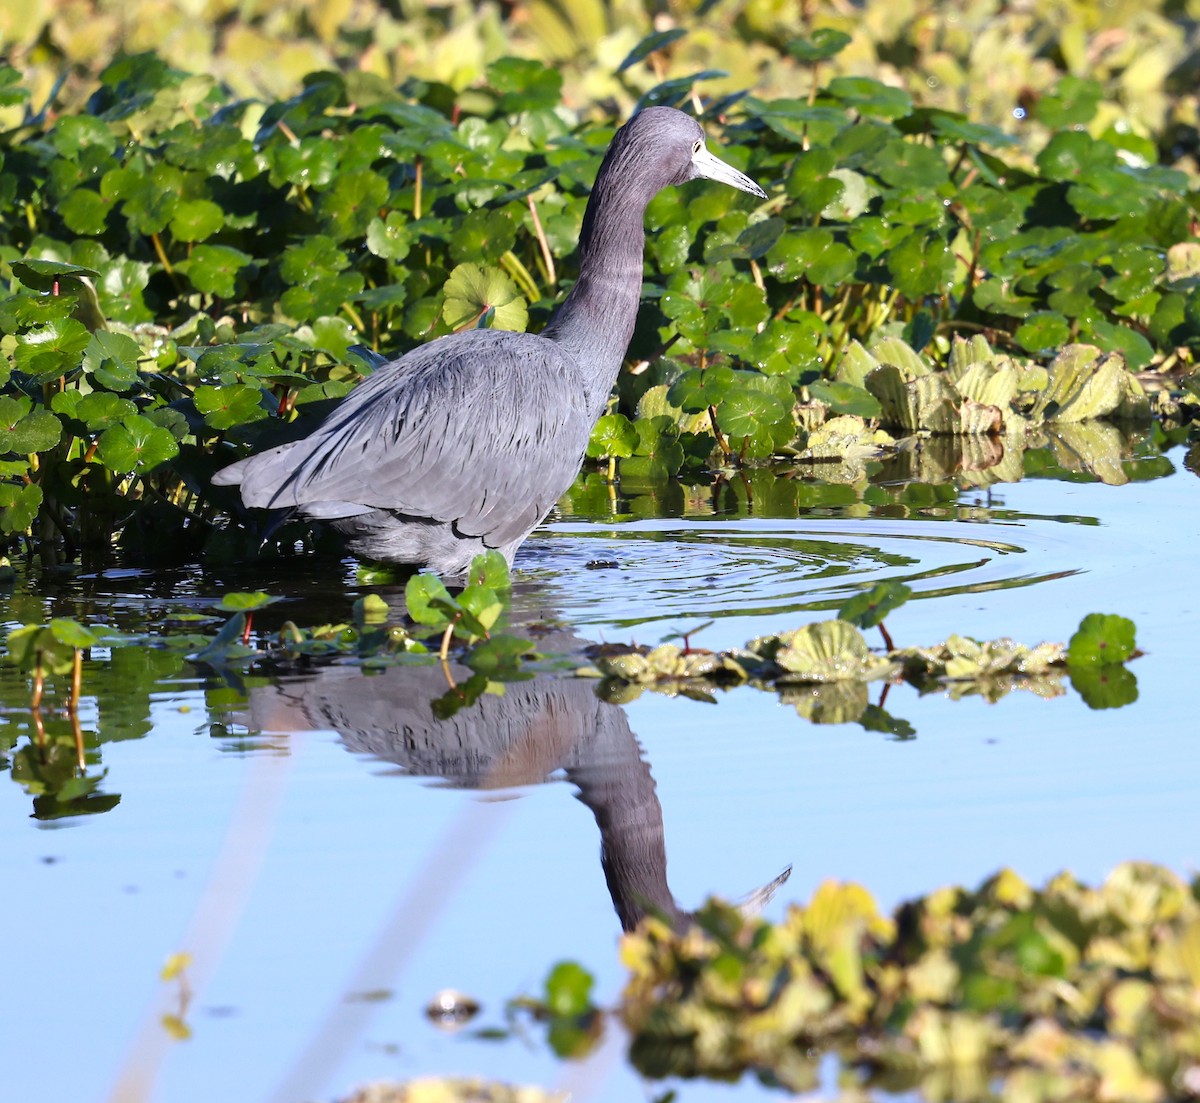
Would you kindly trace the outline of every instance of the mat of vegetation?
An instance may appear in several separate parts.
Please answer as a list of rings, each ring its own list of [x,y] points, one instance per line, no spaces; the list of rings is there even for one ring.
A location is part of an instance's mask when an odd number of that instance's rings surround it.
[[[560,102],[561,74],[532,60],[497,60],[464,106],[442,87],[412,80],[396,89],[367,74],[313,73],[297,96],[276,102],[236,100],[207,77],[184,75],[150,54],[121,58],[105,70],[81,115],[37,114],[0,137],[0,271],[11,283],[0,305],[1,534],[11,543],[26,537],[45,555],[107,554],[115,533],[128,554],[230,557],[257,546],[213,522],[236,502],[207,488],[211,472],[237,455],[301,434],[373,366],[353,345],[394,353],[461,326],[539,327],[571,276],[571,257],[597,159],[619,120],[584,124]],[[913,434],[968,441],[963,468],[1019,478],[1023,449],[1044,435],[1084,434],[1076,450],[1121,461],[1119,426],[1139,425],[1157,411],[1167,431],[1187,436],[1195,406],[1193,368],[1200,341],[1200,199],[1195,182],[1113,131],[1090,132],[1098,102],[1065,82],[1056,130],[1028,166],[1004,160],[1011,141],[997,129],[915,103],[908,93],[869,78],[836,78],[799,100],[733,96],[706,106],[713,141],[772,192],[765,202],[705,187],[658,197],[648,211],[646,304],[617,409],[599,425],[592,450],[633,478],[706,477],[720,467],[792,457],[801,477],[853,481]],[[691,80],[661,84],[648,98],[684,103],[695,91]],[[28,105],[29,94],[9,68],[1,98]],[[1148,397],[1135,373],[1150,370],[1170,385]],[[837,36],[812,46],[824,57],[845,45]],[[291,549],[305,532],[283,530],[276,547]]]
[[[7,55],[31,86],[39,107],[54,94],[72,113],[89,96],[94,77],[119,54],[154,49],[172,66],[215,75],[240,95],[287,98],[297,92],[305,75],[318,69],[366,72],[394,86],[413,77],[468,96],[497,58],[510,55],[542,61],[563,74],[565,101],[577,107],[614,102],[626,110],[659,81],[704,78],[719,96],[751,87],[770,98],[808,90],[815,77],[875,77],[909,92],[929,107],[970,113],[975,121],[1002,127],[1028,149],[1041,148],[1050,129],[1062,124],[1063,101],[1055,86],[1066,75],[1082,98],[1097,100],[1097,125],[1119,135],[1153,142],[1164,162],[1196,167],[1200,137],[1196,75],[1200,56],[1200,11],[1193,0],[1041,0],[1013,5],[987,0],[841,3],[837,0],[807,0],[802,4],[763,0],[530,0],[501,4],[391,2],[375,0],[210,0],[201,7],[188,0],[31,0],[4,12]],[[0,129],[13,116],[0,107]]]
[[[681,932],[653,919],[623,940],[622,957],[632,973],[618,1011],[633,1036],[632,1061],[647,1074],[726,1078],[748,1071],[796,1092],[816,1087],[820,1055],[834,1051],[867,1082],[895,1092],[921,1087],[928,1098],[1042,1101],[1191,1099],[1200,1092],[1200,879],[1188,883],[1161,867],[1135,862],[1118,867],[1100,887],[1088,887],[1064,872],[1037,890],[1007,870],[975,889],[943,888],[883,915],[864,887],[826,882],[805,906],[794,905],[778,925],[746,916],[727,904],[711,903]]]

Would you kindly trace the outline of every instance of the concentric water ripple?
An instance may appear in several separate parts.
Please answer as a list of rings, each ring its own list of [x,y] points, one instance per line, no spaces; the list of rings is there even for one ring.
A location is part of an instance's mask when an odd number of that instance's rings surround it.
[[[834,608],[854,594],[881,581],[904,582],[922,599],[1032,586],[1079,573],[1080,551],[1094,529],[1072,525],[1068,529],[1048,518],[1012,524],[929,521],[841,520],[828,522],[745,519],[707,522],[664,520],[602,526],[571,523],[550,525],[531,540],[519,563],[532,580],[545,581],[559,615],[576,625],[628,627],[654,622],[758,617]]]

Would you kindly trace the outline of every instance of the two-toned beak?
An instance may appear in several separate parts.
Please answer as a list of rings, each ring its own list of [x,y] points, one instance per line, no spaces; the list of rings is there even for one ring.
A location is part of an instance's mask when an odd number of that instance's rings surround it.
[[[750,178],[710,152],[704,144],[693,153],[692,160],[694,175],[723,183],[765,199],[767,194]]]

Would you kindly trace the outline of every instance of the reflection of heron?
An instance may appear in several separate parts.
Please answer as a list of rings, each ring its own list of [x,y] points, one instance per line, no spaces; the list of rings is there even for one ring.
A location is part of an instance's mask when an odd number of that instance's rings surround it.
[[[515,551],[568,487],[580,469],[591,430],[606,405],[633,332],[642,285],[645,206],[662,188],[705,176],[763,197],[756,183],[707,151],[700,125],[682,112],[662,107],[643,110],[617,133],[603,161],[582,222],[579,277],[542,335],[476,329],[443,337],[381,367],[308,437],[237,462],[216,474],[214,484],[239,485],[246,506],[294,509],[336,527],[356,554],[377,561],[426,566],[453,580],[463,577],[473,556],[489,548],[499,549],[511,564]]]
[[[250,689],[248,725],[259,730],[336,729],[347,747],[398,765],[412,775],[441,777],[464,788],[495,788],[541,783],[560,770],[578,789],[578,798],[592,810],[601,834],[601,863],[622,928],[630,930],[650,911],[681,925],[689,915],[676,904],[667,883],[663,818],[653,778],[623,709],[598,698],[590,681],[546,675],[506,685],[504,696],[483,695],[475,704],[441,720],[434,715],[433,703],[446,694],[447,684],[439,666],[396,666],[366,677],[355,667],[328,666],[302,678]],[[791,870],[757,892],[749,905],[763,905]],[[546,649],[578,648],[579,640],[563,638],[541,641]]]

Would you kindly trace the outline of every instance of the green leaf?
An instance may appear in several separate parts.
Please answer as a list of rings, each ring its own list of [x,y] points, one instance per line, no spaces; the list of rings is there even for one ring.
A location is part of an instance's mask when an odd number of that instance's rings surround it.
[[[520,675],[522,659],[537,653],[530,641],[509,634],[494,634],[491,638],[479,643],[468,652],[463,660],[469,668],[492,679],[511,679]]]
[[[91,335],[84,325],[72,318],[51,320],[18,337],[15,358],[18,369],[28,374],[34,382],[47,382],[72,372],[80,366],[80,355],[91,340]]]
[[[11,484],[0,484],[0,532],[10,535],[26,531],[32,524],[37,515],[43,500],[43,490],[36,484],[18,486]]]
[[[468,569],[469,585],[484,585],[496,591],[506,591],[511,589],[511,582],[508,564],[504,557],[499,551],[491,550],[474,556]]]
[[[305,285],[318,278],[337,275],[349,265],[349,258],[332,238],[324,234],[315,234],[305,237],[302,241],[288,245],[284,250],[279,262],[279,273],[289,284]]]
[[[1053,92],[1042,96],[1038,99],[1034,108],[1034,117],[1051,129],[1058,130],[1082,126],[1092,121],[1104,93],[1102,85],[1098,81],[1067,74],[1060,79]]]
[[[98,439],[98,454],[106,467],[118,474],[145,474],[178,454],[180,447],[170,432],[140,415],[136,415],[104,431]]]
[[[885,143],[876,154],[867,161],[866,165],[886,183],[898,189],[931,191],[945,186],[949,180],[948,168],[938,149],[894,137]]]
[[[249,255],[233,247],[221,245],[198,245],[193,251],[189,259],[176,266],[184,272],[197,290],[223,298],[233,298],[236,291],[237,275],[253,261]]]
[[[393,261],[403,260],[408,254],[412,243],[412,238],[405,217],[398,211],[390,211],[385,218],[374,217],[368,225],[366,233],[366,242],[368,250],[376,256]]]
[[[854,273],[857,260],[855,252],[842,242],[835,239],[833,231],[822,228],[807,228],[784,235],[765,255],[770,272],[782,282],[789,283],[803,276],[812,284],[826,288],[837,288]]]
[[[1036,158],[1038,168],[1046,179],[1057,181],[1074,181],[1080,178],[1085,172],[1098,167],[1112,167],[1116,161],[1116,151],[1108,144],[1091,138],[1087,133],[1076,131],[1067,131],[1054,134]]]
[[[1050,355],[1069,342],[1071,336],[1070,325],[1062,315],[1053,311],[1038,311],[1029,315],[1014,334],[1014,340],[1025,349],[1035,355]]]
[[[208,199],[195,199],[181,202],[176,209],[170,223],[171,234],[178,240],[188,242],[202,241],[216,233],[224,225],[225,217],[222,207]]]
[[[892,119],[904,117],[910,113],[913,105],[911,96],[902,89],[889,86],[872,78],[844,76],[832,78],[827,87],[828,94],[863,114]]]
[[[480,584],[474,584],[466,587],[459,596],[458,604],[470,614],[477,623],[478,629],[474,634],[487,635],[499,619],[505,606],[496,593],[491,587]]]
[[[409,615],[415,622],[437,628],[444,628],[450,618],[436,606],[438,602],[454,605],[453,600],[441,579],[433,574],[415,574],[406,582],[405,594],[406,606]]]
[[[947,242],[936,236],[931,237],[921,231],[915,231],[887,253],[886,265],[894,287],[911,300],[930,295],[941,294],[948,290],[954,273],[955,257]]]
[[[632,455],[638,439],[638,434],[632,422],[622,414],[609,414],[601,417],[593,428],[587,449],[587,454],[590,458],[627,457]]]
[[[93,629],[87,627],[72,619],[66,618],[55,618],[50,621],[48,627],[50,632],[58,642],[74,649],[85,649],[95,646],[101,642],[102,636]]]
[[[545,1002],[551,1014],[560,1017],[577,1017],[587,1014],[592,1008],[590,998],[595,979],[589,973],[575,962],[561,962],[554,966],[546,980],[545,991]]]
[[[80,187],[69,193],[59,205],[59,212],[66,226],[75,233],[85,235],[101,235],[107,227],[107,218],[112,206],[96,190],[86,187]]]
[[[317,207],[324,229],[338,241],[362,237],[370,223],[387,203],[389,191],[388,182],[383,176],[370,169],[363,169],[356,171],[339,173],[330,189],[322,195]]]
[[[502,95],[496,109],[502,114],[508,115],[558,107],[561,97],[563,78],[562,73],[552,66],[536,60],[505,56],[490,64],[487,70],[488,84]]]
[[[1122,664],[1113,664],[1081,666],[1077,665],[1070,666],[1068,672],[1072,685],[1090,708],[1097,710],[1122,707],[1135,702],[1139,696],[1135,674]]]
[[[497,329],[524,332],[528,319],[526,303],[513,282],[504,272],[496,268],[483,269],[473,264],[459,264],[452,272],[444,287],[445,297],[443,316],[448,326],[455,328],[475,322],[489,310],[494,310],[493,327]]]
[[[106,330],[97,330],[91,337],[84,351],[82,363],[85,372],[95,376],[97,381],[106,386],[112,381],[116,383],[112,390],[124,390],[136,380],[140,362],[145,353],[134,339],[125,334]]]
[[[788,44],[788,52],[798,61],[805,64],[814,64],[828,60],[842,51],[852,40],[851,36],[842,31],[827,27],[814,30],[809,38],[799,38],[791,40]]]
[[[238,659],[256,654],[256,652],[242,643],[246,628],[246,614],[239,611],[223,625],[209,643],[190,657],[194,661],[207,663],[213,666],[220,667]]]
[[[686,36],[687,32],[679,27],[652,33],[643,38],[628,54],[618,67],[616,73],[621,73],[657,51]]]
[[[79,390],[71,389],[54,394],[51,405],[56,413],[83,422],[89,432],[97,433],[123,421],[128,417],[137,413],[137,408],[133,402],[106,391],[100,391],[83,394]]]
[[[1126,617],[1093,613],[1086,616],[1069,642],[1067,660],[1070,667],[1085,666],[1098,666],[1124,662],[1134,655],[1136,648],[1134,623]]]
[[[253,592],[234,592],[226,593],[214,607],[222,611],[235,612],[248,612],[261,609],[284,599],[277,597],[273,597],[263,591]]]
[[[64,277],[86,277],[94,279],[99,277],[99,272],[89,267],[45,259],[26,259],[12,262],[11,266],[13,273],[25,286],[37,291],[48,292],[53,291],[55,284],[61,282]]]
[[[680,376],[670,387],[667,397],[668,402],[686,412],[699,412],[707,410],[710,405],[718,405],[735,383],[734,371],[722,364],[708,369],[692,369]]]
[[[262,404],[263,392],[257,387],[244,384],[232,384],[217,386],[196,386],[193,396],[197,410],[203,415],[207,425],[216,430],[223,430],[265,419],[269,414]]]
[[[852,623],[862,629],[878,626],[887,615],[907,602],[912,595],[912,589],[902,583],[890,582],[881,582],[864,592],[856,595],[841,605],[838,610],[838,619]]]
[[[5,396],[0,398],[0,454],[12,454],[23,455],[42,452],[54,447],[61,437],[62,425],[58,418],[52,413],[43,409],[33,410],[31,400],[24,396],[18,399]]]
[[[865,389],[846,382],[820,380],[809,385],[808,390],[812,398],[828,405],[832,413],[853,415],[867,419],[873,419],[881,416],[882,408],[878,400]]]

